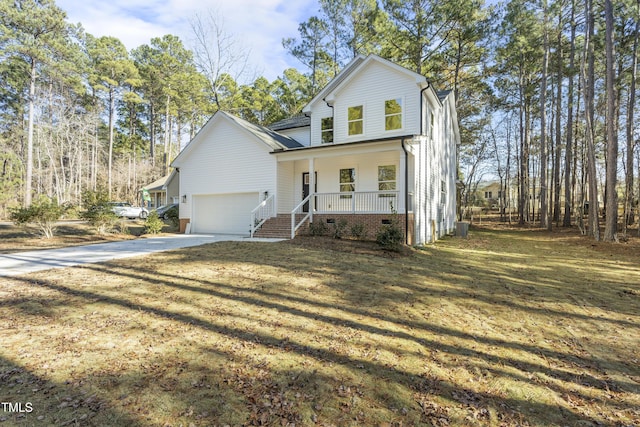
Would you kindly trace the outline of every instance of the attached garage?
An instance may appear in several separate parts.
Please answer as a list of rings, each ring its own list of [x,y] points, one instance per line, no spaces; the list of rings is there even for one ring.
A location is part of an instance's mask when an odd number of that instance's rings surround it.
[[[191,224],[191,233],[197,233],[216,234],[214,233],[248,235],[250,231],[250,216],[251,212],[259,203],[259,192],[251,192],[249,193],[215,194],[207,195],[194,195],[192,203],[193,209]]]

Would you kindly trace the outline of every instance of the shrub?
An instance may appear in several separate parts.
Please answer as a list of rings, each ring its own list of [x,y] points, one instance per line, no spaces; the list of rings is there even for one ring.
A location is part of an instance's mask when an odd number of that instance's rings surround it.
[[[316,221],[318,222],[313,222],[309,224],[309,234],[312,236],[322,236],[326,235],[328,231],[328,227],[326,225],[323,221]]]
[[[179,226],[179,213],[178,209],[170,209],[167,213],[168,218],[170,223],[174,228],[178,228]]]
[[[51,238],[55,233],[55,224],[63,215],[66,209],[62,206],[58,205],[57,201],[51,199],[45,196],[40,196],[32,202],[31,206],[24,208],[25,207],[10,209],[10,219],[17,225],[21,225],[34,224],[38,229],[40,234],[45,238]]]
[[[86,210],[80,213],[80,217],[85,220],[96,229],[99,234],[105,234],[113,231],[118,221],[118,218],[109,205],[109,199],[108,194],[103,188],[95,191],[91,190],[85,191],[82,196],[82,201],[83,205]]]
[[[157,234],[161,232],[164,226],[164,222],[160,219],[156,211],[152,211],[146,219],[144,227],[143,234]]]
[[[350,227],[351,236],[357,239],[364,240],[366,237],[367,233],[365,225],[361,223],[355,223]]]
[[[376,241],[383,249],[399,252],[403,246],[404,240],[404,233],[400,225],[397,214],[397,213],[391,205],[392,213],[390,223],[383,226],[376,236]]]
[[[333,223],[333,238],[336,239],[341,239],[344,235],[347,226],[347,222],[345,219],[341,219]]]

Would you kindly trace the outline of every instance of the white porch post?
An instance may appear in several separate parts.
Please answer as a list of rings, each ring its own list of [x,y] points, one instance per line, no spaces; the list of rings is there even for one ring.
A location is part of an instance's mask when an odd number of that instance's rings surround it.
[[[405,199],[407,182],[405,182],[405,177],[407,176],[405,170],[407,167],[406,156],[404,152],[400,152],[400,158],[399,165],[400,165],[398,173],[397,180],[400,183],[399,188],[399,198],[400,202],[397,204],[400,205],[396,207],[396,211],[400,213],[402,212],[406,212],[406,201]]]
[[[313,196],[311,196],[309,202],[309,222],[313,222],[313,213],[315,210],[315,184],[316,186],[315,179],[315,170],[314,159],[312,156],[309,160],[309,194]]]

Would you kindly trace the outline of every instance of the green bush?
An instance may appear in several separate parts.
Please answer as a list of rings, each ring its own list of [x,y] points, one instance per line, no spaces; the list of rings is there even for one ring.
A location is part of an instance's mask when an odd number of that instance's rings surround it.
[[[91,226],[95,228],[99,234],[105,234],[113,231],[118,223],[118,218],[109,205],[109,200],[108,193],[103,189],[99,189],[95,191],[91,190],[85,191],[82,196],[82,201],[83,205],[86,210],[80,213],[80,217],[88,222]]]
[[[384,226],[377,234],[376,241],[383,249],[399,252],[403,246],[404,240],[404,235],[403,231],[398,224],[391,223]]]
[[[164,222],[160,219],[156,211],[152,211],[146,219],[144,227],[143,234],[157,234],[161,232],[164,226]]]
[[[344,236],[347,225],[348,225],[346,220],[345,219],[341,219],[333,223],[333,238],[336,239],[340,239]]]
[[[53,200],[45,196],[40,196],[34,200],[30,206],[25,208],[25,207],[10,209],[10,219],[17,225],[25,225],[30,224],[36,226],[40,234],[45,238],[50,238],[54,236],[56,228],[55,223],[62,217],[65,212],[65,207],[58,204],[56,200]]]
[[[360,240],[364,240],[366,237],[367,233],[365,225],[362,223],[355,223],[350,227],[351,236],[355,238]]]
[[[312,236],[323,236],[327,234],[328,230],[328,228],[326,224],[322,221],[316,221],[318,222],[313,222],[309,224],[309,234]]]
[[[400,251],[404,243],[404,232],[401,227],[398,218],[397,212],[391,205],[392,213],[390,223],[383,226],[376,236],[376,241],[378,245],[387,250],[398,252]]]
[[[179,226],[179,213],[178,209],[170,209],[167,213],[168,218],[170,223],[174,228],[178,228]]]

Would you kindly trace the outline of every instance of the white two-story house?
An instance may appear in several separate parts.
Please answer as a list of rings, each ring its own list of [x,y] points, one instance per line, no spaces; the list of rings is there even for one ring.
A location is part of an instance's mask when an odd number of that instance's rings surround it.
[[[409,244],[424,244],[454,230],[456,207],[456,146],[460,141],[453,93],[436,93],[426,78],[375,55],[356,57],[304,108],[301,115],[275,124],[266,129],[221,111],[216,113],[172,163],[179,173],[181,230],[193,233],[225,233],[257,236],[278,233],[283,237],[292,237],[308,227],[311,222],[362,224],[373,239],[381,226],[398,220]]]

